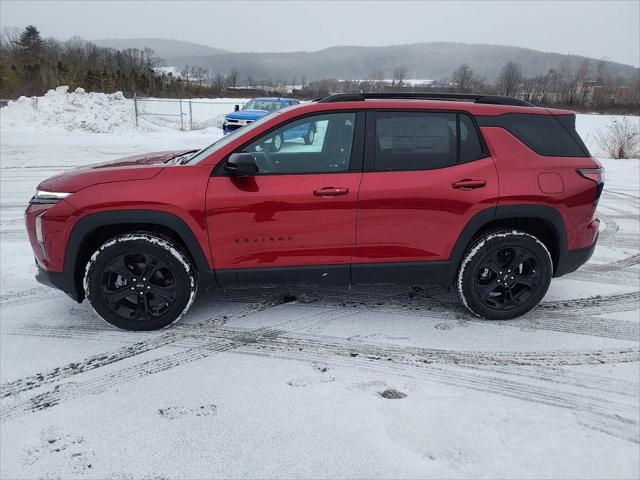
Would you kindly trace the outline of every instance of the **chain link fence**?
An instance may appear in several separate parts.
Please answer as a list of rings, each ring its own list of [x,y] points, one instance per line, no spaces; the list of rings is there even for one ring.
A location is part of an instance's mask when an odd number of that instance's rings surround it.
[[[170,99],[133,96],[136,127],[140,126],[141,120],[150,116],[149,121],[154,124],[179,129],[183,131],[198,130],[213,126],[221,127],[225,113],[232,112],[237,104],[241,108],[246,99]]]

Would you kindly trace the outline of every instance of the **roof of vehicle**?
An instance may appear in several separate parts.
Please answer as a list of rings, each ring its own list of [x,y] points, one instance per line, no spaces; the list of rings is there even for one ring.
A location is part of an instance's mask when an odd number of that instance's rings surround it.
[[[479,94],[443,93],[405,93],[383,92],[381,93],[346,94],[334,94],[324,98],[292,107],[286,110],[293,111],[305,110],[310,111],[356,109],[418,109],[464,111],[474,115],[499,115],[507,113],[520,113],[550,115],[574,114],[574,111],[538,107],[524,100],[508,97]]]
[[[476,103],[502,105],[523,106],[530,107],[534,105],[525,100],[512,97],[495,95],[443,92],[373,92],[367,93],[346,94],[342,93],[330,95],[321,99],[315,100],[319,103],[330,103],[350,101],[362,101],[370,99],[388,100],[401,99],[428,100],[467,101],[471,101]]]
[[[253,98],[250,100],[267,101],[275,101],[273,102],[282,101],[299,101],[298,99],[281,97],[255,97],[257,98]]]

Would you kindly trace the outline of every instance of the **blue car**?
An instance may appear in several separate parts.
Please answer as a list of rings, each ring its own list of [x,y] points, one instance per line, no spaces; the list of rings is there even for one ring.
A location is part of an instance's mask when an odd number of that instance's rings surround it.
[[[255,98],[248,101],[240,110],[236,105],[236,111],[225,115],[223,126],[223,133],[227,134],[260,118],[272,112],[288,106],[300,104],[298,99],[268,97],[266,98]],[[285,141],[297,138],[302,138],[307,145],[313,144],[315,136],[315,125],[306,123],[299,126],[299,127],[286,130],[284,136],[280,135],[274,138],[270,149],[274,151],[279,151]]]

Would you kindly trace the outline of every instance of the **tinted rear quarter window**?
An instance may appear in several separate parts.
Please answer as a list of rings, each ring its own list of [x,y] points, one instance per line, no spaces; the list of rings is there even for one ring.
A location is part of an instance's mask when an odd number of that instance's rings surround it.
[[[535,152],[544,156],[584,157],[589,155],[582,143],[577,141],[567,128],[554,115],[526,114],[513,113],[494,116],[477,116],[478,123],[482,126],[492,126],[504,128]]]

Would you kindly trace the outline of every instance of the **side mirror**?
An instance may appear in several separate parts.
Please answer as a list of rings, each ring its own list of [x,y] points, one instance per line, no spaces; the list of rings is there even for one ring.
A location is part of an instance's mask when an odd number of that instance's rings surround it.
[[[234,106],[234,112],[240,111],[239,110],[240,108],[238,104],[237,104],[235,105]]]
[[[258,174],[258,167],[254,157],[251,153],[243,152],[238,152],[230,155],[225,164],[224,168],[230,175],[240,177],[252,176]]]

